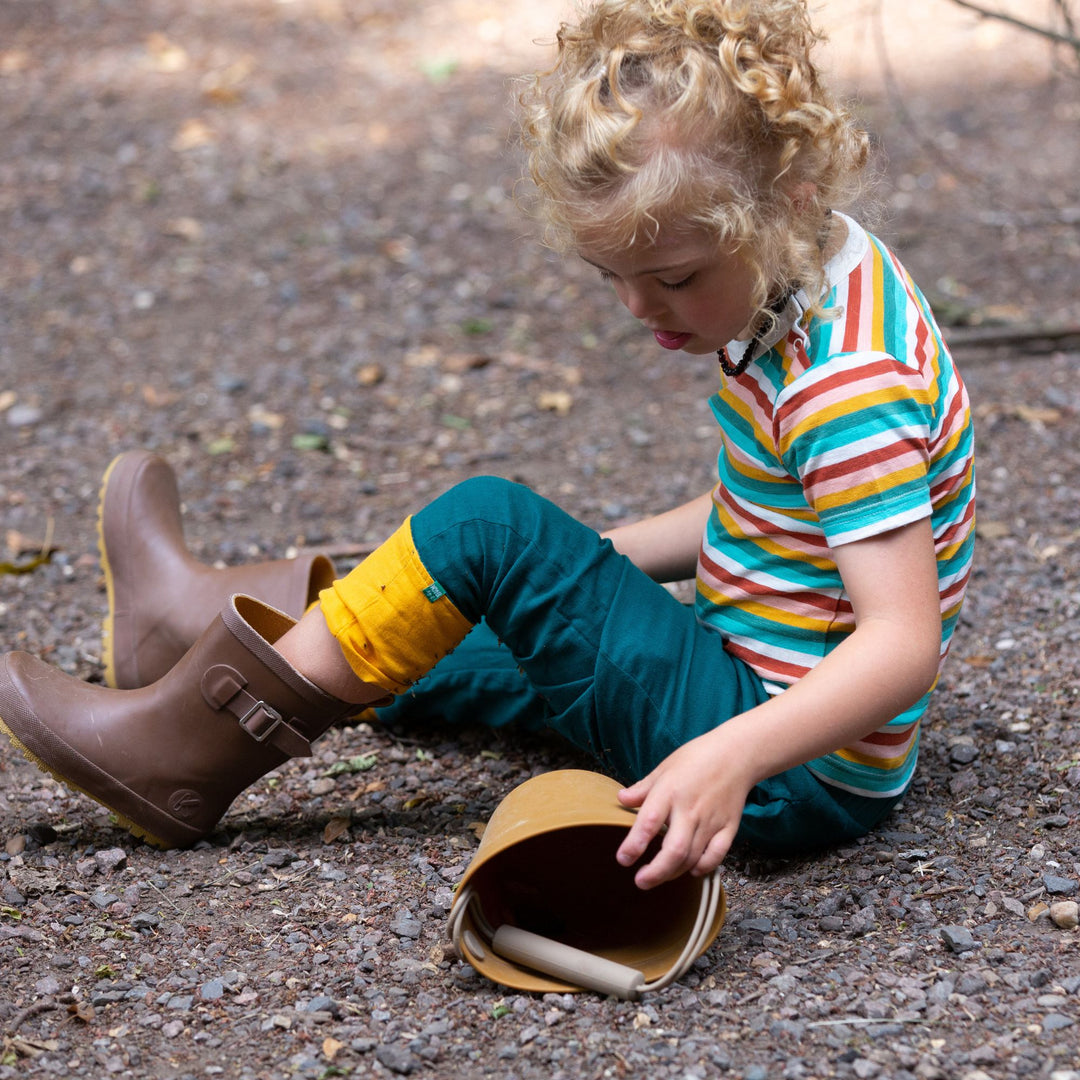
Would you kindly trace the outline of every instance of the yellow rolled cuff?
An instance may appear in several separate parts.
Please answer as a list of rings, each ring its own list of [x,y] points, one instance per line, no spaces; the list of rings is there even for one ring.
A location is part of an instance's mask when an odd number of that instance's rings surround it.
[[[320,607],[330,630],[339,643],[349,665],[359,678],[397,695],[407,689],[461,642],[472,626],[425,568],[413,543],[410,522],[408,518],[389,539],[346,576],[337,580],[319,594]]]

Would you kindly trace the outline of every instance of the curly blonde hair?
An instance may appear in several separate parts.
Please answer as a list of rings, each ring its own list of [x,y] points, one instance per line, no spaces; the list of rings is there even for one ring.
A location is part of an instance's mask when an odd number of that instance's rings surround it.
[[[533,77],[522,94],[522,136],[550,245],[564,250],[582,242],[613,252],[656,240],[661,231],[705,230],[720,246],[740,252],[753,274],[753,297],[759,325],[772,317],[768,307],[792,287],[803,287],[816,309],[826,292],[822,244],[829,208],[846,201],[868,156],[868,138],[824,88],[809,55],[820,36],[811,25],[805,0],[599,0],[581,11],[576,25],[564,23],[557,34],[558,57],[554,67]]]

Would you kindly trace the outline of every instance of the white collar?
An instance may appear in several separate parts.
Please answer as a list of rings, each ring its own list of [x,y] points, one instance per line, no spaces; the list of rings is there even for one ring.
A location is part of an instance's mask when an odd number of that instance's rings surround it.
[[[785,297],[782,307],[776,311],[776,322],[768,332],[750,339],[737,339],[727,344],[726,351],[731,363],[736,366],[741,365],[747,351],[753,349],[749,363],[756,361],[772,349],[798,325],[811,305],[811,301],[803,289],[799,289]],[[840,249],[829,259],[824,268],[827,286],[830,291],[857,267],[864,257],[870,242],[864,228],[845,214],[834,212],[835,216],[846,225],[846,237]]]

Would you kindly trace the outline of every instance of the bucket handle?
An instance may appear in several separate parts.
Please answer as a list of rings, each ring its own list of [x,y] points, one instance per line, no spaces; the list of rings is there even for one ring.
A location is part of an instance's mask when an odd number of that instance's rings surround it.
[[[459,956],[467,958],[466,948],[482,959],[485,945],[472,932],[464,929],[465,915],[471,910],[475,926],[493,952],[511,961],[577,985],[626,1000],[637,1000],[643,993],[662,989],[683,975],[706,946],[723,894],[719,869],[702,878],[702,889],[697,916],[682,953],[667,972],[651,982],[646,982],[643,973],[633,968],[511,925],[503,925],[493,929],[485,917],[471,884],[464,887],[456,897],[450,913],[449,934]]]

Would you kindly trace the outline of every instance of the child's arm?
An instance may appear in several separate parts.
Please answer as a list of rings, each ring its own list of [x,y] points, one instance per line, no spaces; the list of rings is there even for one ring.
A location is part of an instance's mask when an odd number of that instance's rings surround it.
[[[655,580],[665,582],[684,580],[695,576],[701,541],[712,504],[711,493],[706,494],[665,513],[607,531],[602,535],[612,541],[617,550]]]
[[[746,796],[756,782],[868,736],[921,697],[936,678],[941,637],[940,602],[930,519],[924,519],[884,535],[838,547],[833,553],[856,616],[856,630],[799,682],[767,702],[737,716],[676,750],[646,777],[619,795],[625,805],[639,808],[636,821],[616,854],[623,866],[637,862],[656,833],[668,826],[660,852],[636,873],[637,885],[647,889],[688,871],[700,876],[718,867],[737,833]]]

